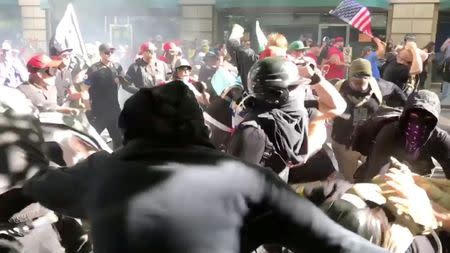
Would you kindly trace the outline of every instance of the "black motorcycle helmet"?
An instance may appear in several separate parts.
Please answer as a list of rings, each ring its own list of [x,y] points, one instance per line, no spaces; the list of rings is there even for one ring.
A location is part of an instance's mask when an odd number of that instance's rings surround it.
[[[282,57],[268,57],[263,60],[259,61],[253,65],[249,72],[247,86],[249,94],[257,99],[274,106],[283,105],[288,101],[290,92],[296,88],[301,84],[305,83],[306,85],[309,80],[300,77],[299,75],[297,66],[292,62]]]

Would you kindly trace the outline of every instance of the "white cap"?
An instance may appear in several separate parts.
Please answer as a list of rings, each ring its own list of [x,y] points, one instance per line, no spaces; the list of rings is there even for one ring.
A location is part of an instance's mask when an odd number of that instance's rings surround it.
[[[191,68],[191,66],[189,62],[187,61],[189,60],[183,59],[179,59],[175,64],[175,68],[182,67],[187,67]]]

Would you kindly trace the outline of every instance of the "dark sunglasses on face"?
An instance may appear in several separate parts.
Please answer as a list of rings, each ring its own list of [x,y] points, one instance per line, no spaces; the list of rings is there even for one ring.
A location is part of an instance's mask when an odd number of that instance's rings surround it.
[[[109,55],[113,54],[113,51],[107,51],[102,53],[106,54],[104,55]]]
[[[176,68],[176,71],[191,71],[191,68],[186,66],[184,66]]]
[[[55,76],[56,74],[57,68],[49,67],[47,68],[46,68],[39,70],[40,73],[44,73],[50,76]]]

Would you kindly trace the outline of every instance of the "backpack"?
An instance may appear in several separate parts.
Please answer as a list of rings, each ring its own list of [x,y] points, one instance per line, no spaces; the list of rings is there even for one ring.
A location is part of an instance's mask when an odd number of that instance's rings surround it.
[[[267,134],[265,134],[265,145],[263,154],[259,163],[260,166],[264,167],[268,167],[278,174],[283,171],[286,167],[290,166],[290,162],[283,159],[281,155],[277,152],[273,144],[270,140]],[[250,127],[261,129],[265,132],[262,126],[255,120],[241,122],[240,127],[243,129]]]
[[[390,107],[381,105],[379,109],[366,120],[355,126],[351,139],[351,143],[352,149],[359,152],[365,156],[369,156],[373,146],[376,138],[381,129],[388,124],[395,121],[398,121],[402,113],[402,109],[398,108]]]

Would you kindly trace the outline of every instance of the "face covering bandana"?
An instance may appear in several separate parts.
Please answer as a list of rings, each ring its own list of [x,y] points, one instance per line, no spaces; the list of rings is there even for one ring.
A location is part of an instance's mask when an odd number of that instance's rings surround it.
[[[405,132],[406,136],[406,150],[408,154],[412,155],[414,159],[417,159],[419,154],[420,148],[424,145],[427,140],[432,129],[432,124],[428,121],[423,119],[420,115],[415,113],[411,113],[408,119]]]

